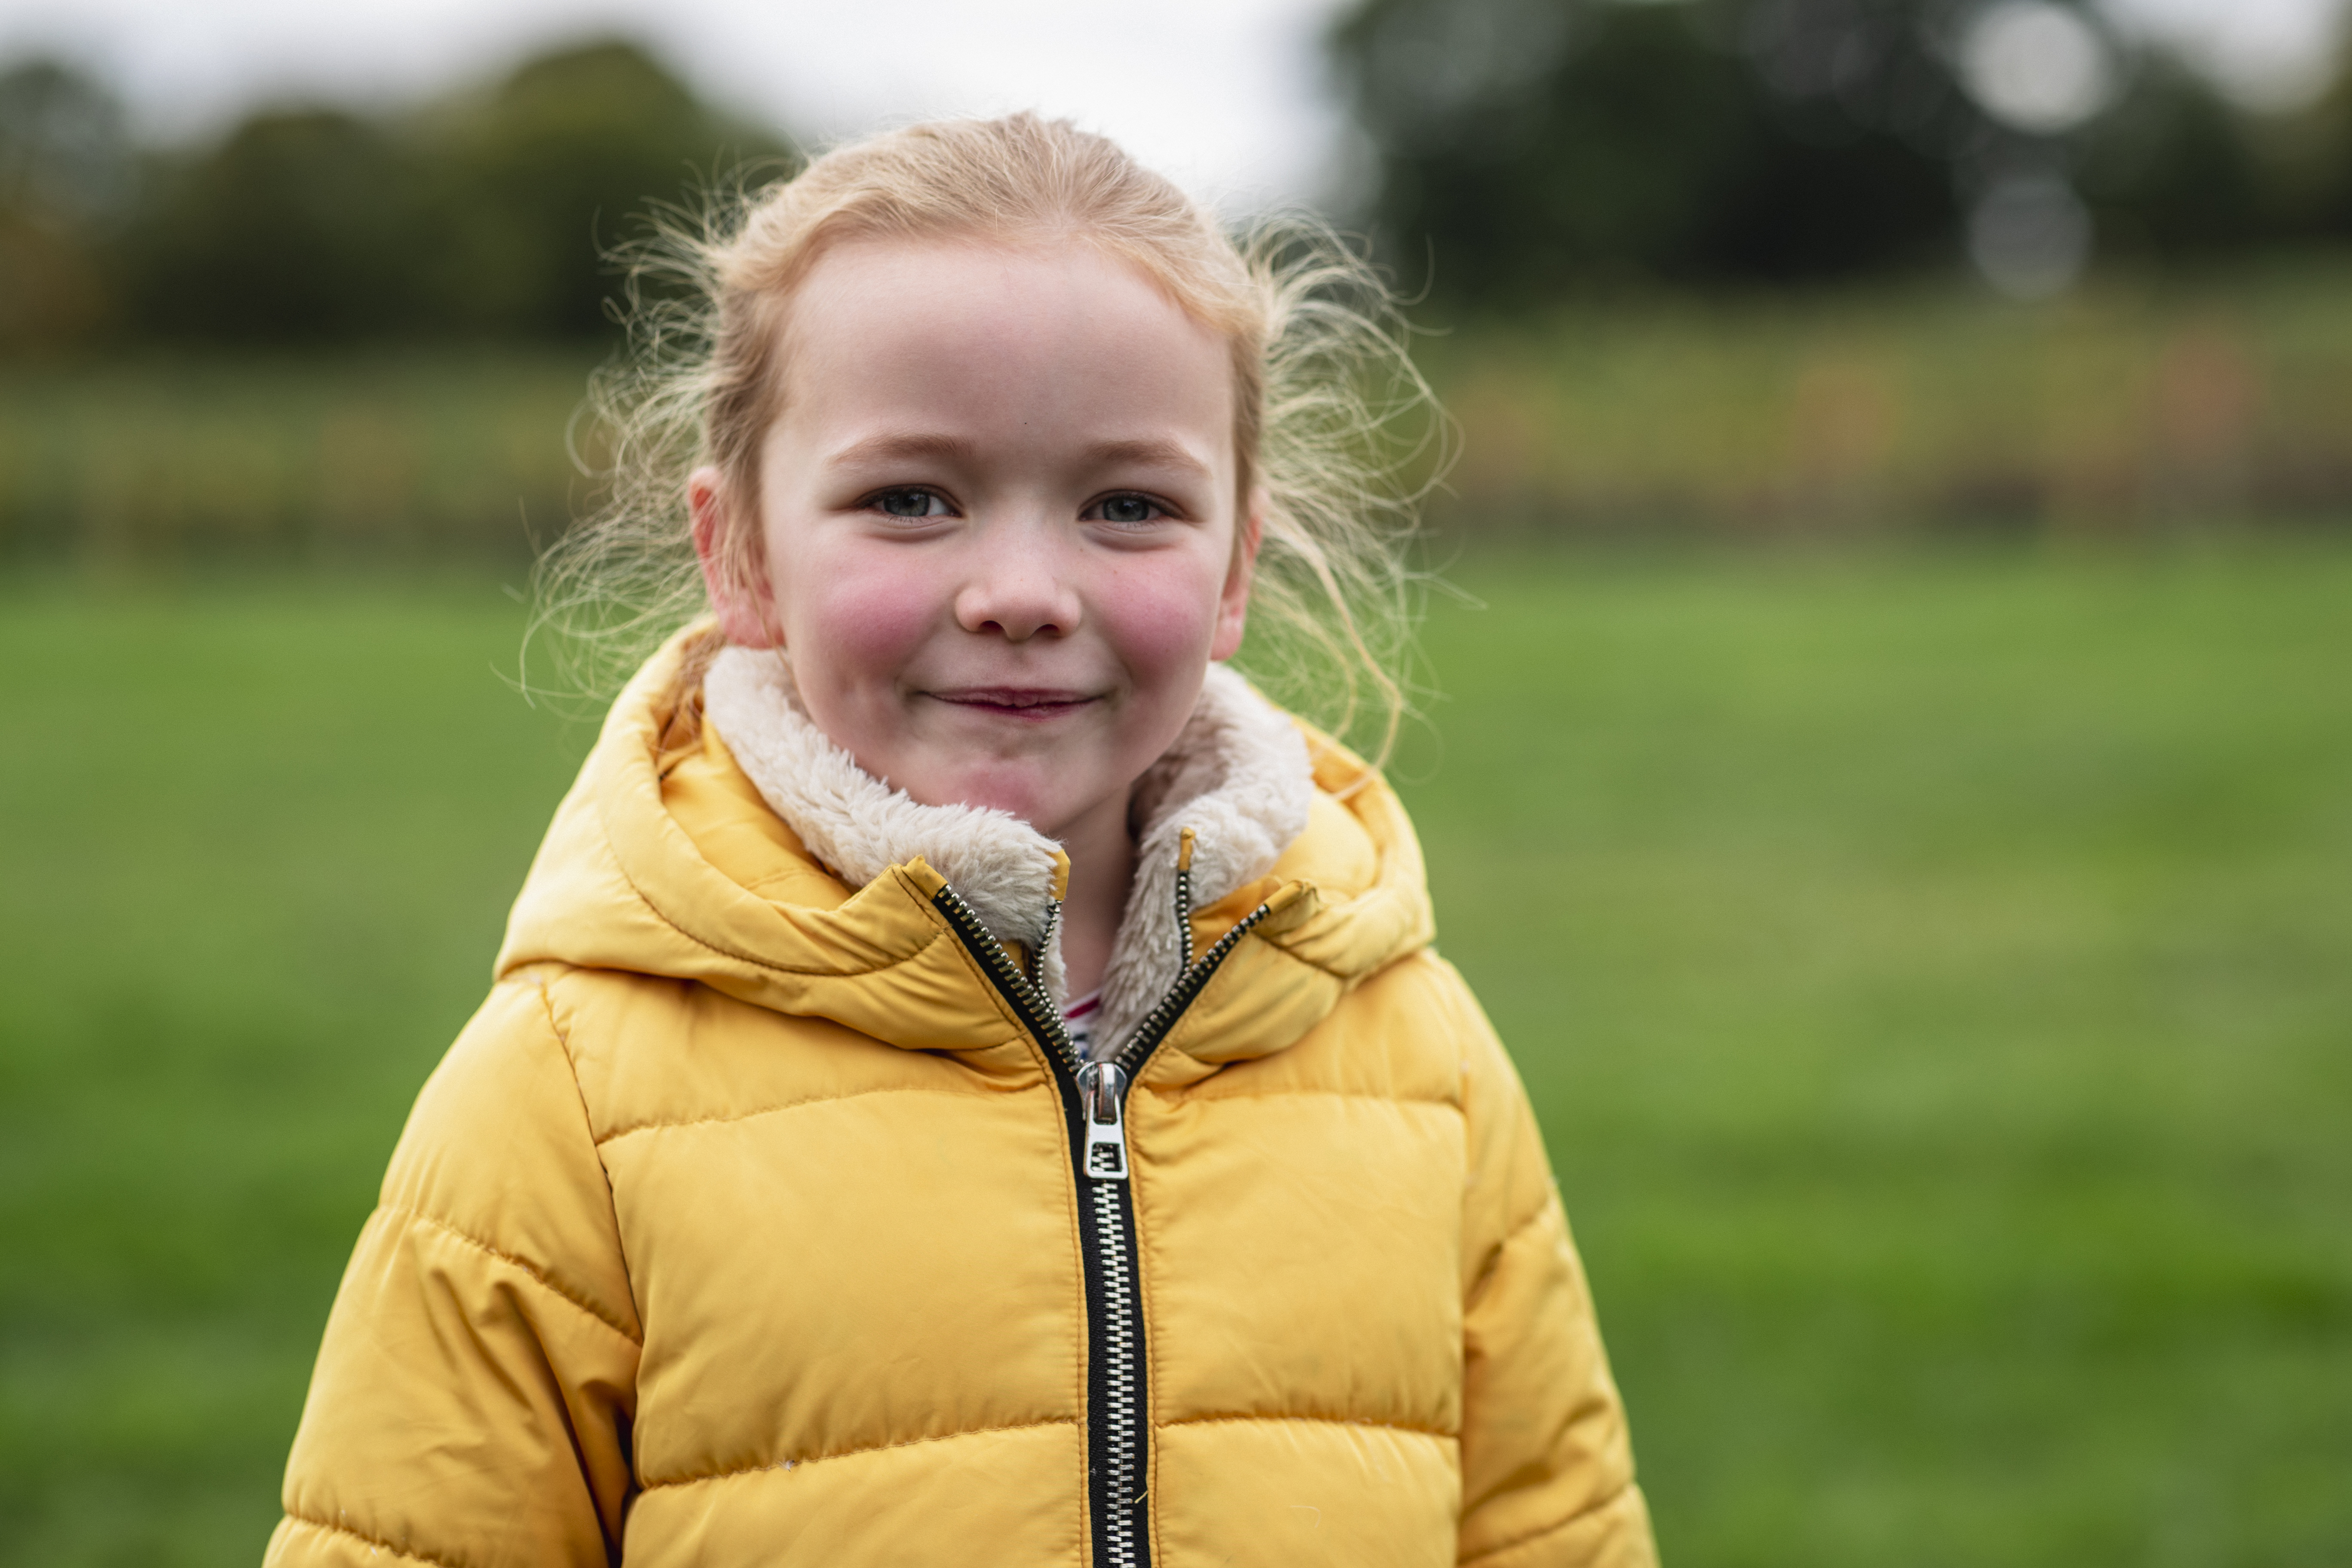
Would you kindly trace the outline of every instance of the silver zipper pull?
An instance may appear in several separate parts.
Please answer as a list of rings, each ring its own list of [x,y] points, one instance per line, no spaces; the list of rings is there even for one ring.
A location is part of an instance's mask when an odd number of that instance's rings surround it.
[[[1095,1179],[1126,1181],[1129,1174],[1122,1104],[1126,1076],[1118,1067],[1108,1062],[1088,1062],[1079,1070],[1076,1079],[1087,1130],[1084,1168],[1087,1174]]]

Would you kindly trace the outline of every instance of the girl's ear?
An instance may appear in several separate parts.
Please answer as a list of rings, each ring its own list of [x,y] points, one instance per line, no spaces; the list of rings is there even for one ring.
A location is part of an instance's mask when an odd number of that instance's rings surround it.
[[[751,567],[749,582],[743,561],[731,558],[725,546],[730,537],[730,501],[724,475],[714,466],[696,468],[688,479],[692,539],[709,598],[721,630],[730,643],[746,647],[779,647],[782,640],[775,628],[772,591],[761,568]]]
[[[1246,511],[1237,521],[1237,531],[1228,572],[1220,592],[1217,623],[1211,650],[1211,659],[1220,661],[1230,658],[1240,648],[1244,634],[1250,589],[1256,558],[1263,539],[1265,521],[1271,503],[1268,492],[1260,487],[1253,490]]]

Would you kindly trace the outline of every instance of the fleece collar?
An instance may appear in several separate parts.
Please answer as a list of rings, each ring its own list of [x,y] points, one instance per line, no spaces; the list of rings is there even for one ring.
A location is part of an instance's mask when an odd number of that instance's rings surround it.
[[[1059,845],[1006,811],[961,805],[926,805],[867,773],[809,719],[782,652],[730,647],[716,657],[703,680],[705,713],[763,798],[815,857],[856,887],[919,857],[951,884],[1000,940],[1034,946],[1045,934],[1063,862]],[[1105,978],[1092,1038],[1105,1051],[1120,1043],[1178,978],[1183,953],[1174,915],[1177,864],[1182,833],[1195,836],[1190,868],[1193,903],[1204,908],[1265,874],[1307,826],[1316,787],[1308,752],[1297,726],[1233,671],[1213,665],[1194,712],[1174,744],[1137,783],[1138,868]],[[1055,1006],[1067,1003],[1058,939],[1044,953],[1043,973]]]

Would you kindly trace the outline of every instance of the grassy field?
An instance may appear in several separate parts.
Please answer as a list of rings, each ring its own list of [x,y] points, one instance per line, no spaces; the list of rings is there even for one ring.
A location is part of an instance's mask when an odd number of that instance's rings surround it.
[[[594,352],[523,347],[353,352],[327,355],[156,354],[83,363],[0,362],[0,565],[67,561],[107,574],[153,563],[241,557],[257,562],[376,565],[458,559],[499,567],[525,562],[595,494],[566,449],[567,423],[583,400]]]
[[[1735,536],[1870,536],[1916,531],[2158,534],[2193,531],[2220,514],[2340,518],[2352,496],[2343,431],[2352,410],[2352,275],[2342,259],[2314,258],[2199,278],[2110,275],[2058,299],[2027,306],[1948,283],[1749,299],[1634,298],[1568,306],[1544,318],[1475,321],[1423,343],[1419,356],[1462,427],[1461,459],[1439,509],[1450,516],[1639,535],[1666,526]]]
[[[1474,559],[1455,574],[1486,605],[1439,605],[1426,643],[1446,694],[1400,763],[1430,851],[1445,951],[1467,970],[1524,1065],[1591,1267],[1669,1563],[1678,1568],[2344,1563],[2352,1552],[2352,549],[2128,558]],[[480,992],[506,902],[588,735],[530,710],[504,685],[521,612],[488,585],[299,582],[117,591],[19,582],[0,595],[0,1563],[247,1563],[257,1559],[325,1306],[411,1095]]]

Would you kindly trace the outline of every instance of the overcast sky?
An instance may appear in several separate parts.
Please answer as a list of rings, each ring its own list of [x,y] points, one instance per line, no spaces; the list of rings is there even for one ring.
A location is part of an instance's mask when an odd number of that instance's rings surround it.
[[[824,137],[935,113],[1033,107],[1070,117],[1118,138],[1145,160],[1232,211],[1322,195],[1341,166],[1341,121],[1319,70],[1318,37],[1339,0],[0,0],[0,58],[39,49],[60,51],[96,68],[129,98],[150,135],[202,135],[258,100],[330,98],[392,104],[495,73],[536,47],[617,30],[646,39],[714,97],[802,133]],[[2115,0],[2116,10],[2193,44],[2245,91],[2289,96],[2323,78],[2339,0]]]

